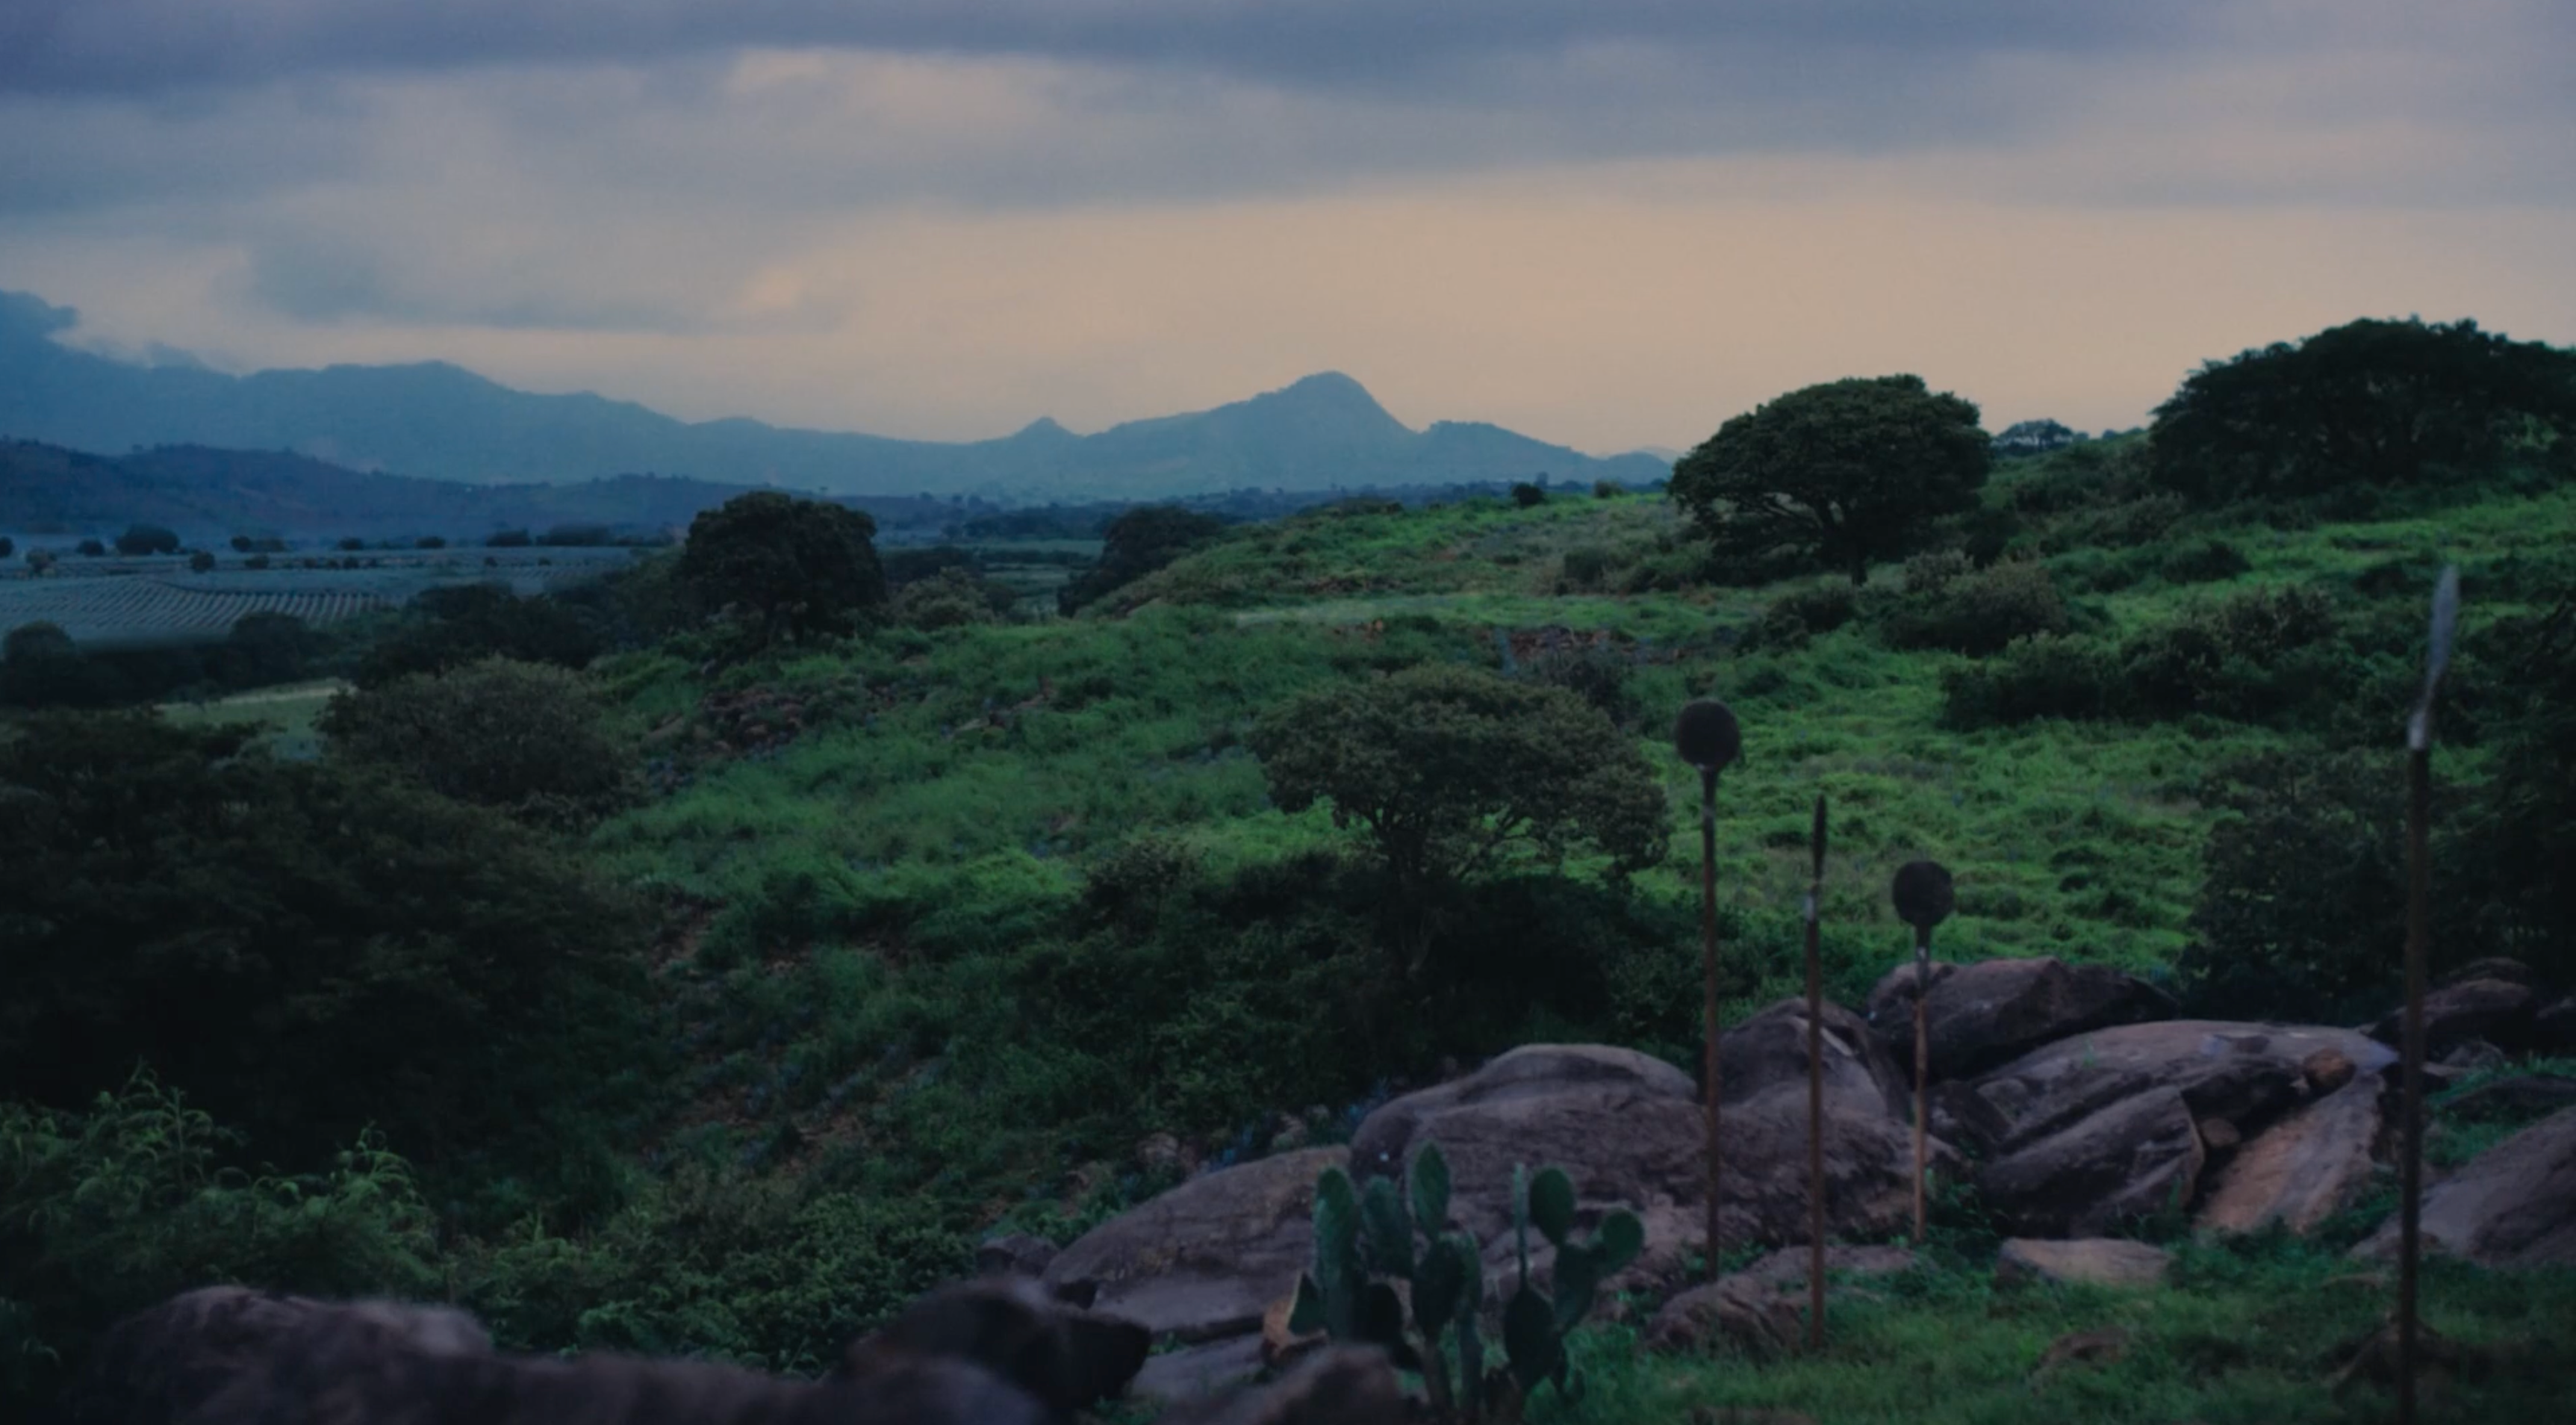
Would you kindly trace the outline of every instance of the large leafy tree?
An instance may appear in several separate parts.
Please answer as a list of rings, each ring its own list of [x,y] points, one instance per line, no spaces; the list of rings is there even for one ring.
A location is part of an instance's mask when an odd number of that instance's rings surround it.
[[[1597,708],[1565,689],[1510,681],[1482,670],[1434,663],[1366,682],[1333,684],[1299,695],[1262,717],[1247,742],[1260,757],[1272,799],[1289,812],[1328,802],[1335,825],[1365,830],[1391,881],[1405,972],[1418,974],[1430,940],[1424,913],[1443,890],[1514,855],[1534,854],[1553,863],[1578,845],[1598,846],[1623,870],[1651,864],[1664,854],[1668,817],[1661,786],[1639,750]]]
[[[2395,486],[2421,483],[2441,471],[2482,474],[2519,441],[2554,426],[2563,439],[2576,432],[2576,354],[2483,331],[2472,321],[2438,324],[2365,319],[2205,365],[2155,411],[2150,438],[2158,481],[2199,503],[2219,503],[2252,495],[2299,496],[2355,485]]]
[[[1918,375],[1847,379],[1801,388],[1727,421],[1717,433],[1677,462],[1669,488],[1729,559],[1757,566],[1789,557],[1820,563],[1864,583],[1870,563],[1910,554],[1928,538],[1930,521],[1973,508],[1991,462],[1991,443],[1975,405],[1951,393],[1931,393]]]
[[[677,574],[709,608],[735,607],[750,618],[763,644],[785,635],[848,631],[857,612],[886,601],[887,585],[872,542],[876,524],[865,512],[826,502],[800,499],[775,491],[758,491],[738,497],[694,517]]]

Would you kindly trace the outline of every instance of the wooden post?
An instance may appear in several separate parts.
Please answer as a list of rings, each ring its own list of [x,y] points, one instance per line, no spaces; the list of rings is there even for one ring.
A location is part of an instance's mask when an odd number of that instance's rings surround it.
[[[2457,612],[2458,583],[2456,566],[2444,567],[2433,598],[2425,685],[2408,723],[2407,829],[2408,905],[2405,956],[2406,998],[2403,1017],[2403,1155],[2401,1167],[2398,1410],[2399,1425],[2413,1425],[2417,1417],[2417,1377],[2419,1344],[2420,1222],[2423,1139],[2424,1005],[2429,947],[2429,876],[2430,758],[2434,697],[2448,661]]]
[[[1926,1180],[1928,1165],[1928,1085],[1929,1065],[1928,1042],[1929,951],[1930,933],[1929,927],[1917,929],[1915,953],[1917,991],[1913,1011],[1915,1102],[1913,1130],[1913,1168],[1912,1197],[1913,1243],[1919,1248],[1924,1244],[1927,1227]]]
[[[1704,1040],[1705,1126],[1707,1135],[1706,1195],[1707,1277],[1712,1283],[1719,1277],[1720,1211],[1720,1148],[1721,1094],[1718,953],[1714,884],[1714,796],[1717,774],[1715,767],[1702,767],[1701,828],[1703,858]]]
[[[1827,800],[1819,793],[1815,803],[1811,842],[1811,885],[1806,904],[1805,949],[1808,1014],[1807,1053],[1809,1064],[1809,1166],[1811,1252],[1810,1257],[1810,1310],[1807,1339],[1810,1351],[1822,1349],[1824,1339],[1827,1212],[1823,1146],[1822,991],[1820,944],[1820,911],[1827,831]]]

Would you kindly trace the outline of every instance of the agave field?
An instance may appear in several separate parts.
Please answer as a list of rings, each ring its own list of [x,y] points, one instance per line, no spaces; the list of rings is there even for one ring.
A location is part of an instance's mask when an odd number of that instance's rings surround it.
[[[630,560],[632,552],[620,549],[554,549],[454,552],[406,557],[371,556],[367,568],[289,568],[285,557],[270,569],[243,569],[233,560],[213,571],[191,572],[182,560],[102,560],[102,571],[0,578],[0,637],[21,626],[45,621],[57,625],[82,649],[136,648],[221,640],[241,617],[257,613],[288,613],[317,628],[373,610],[401,606],[430,588],[488,581],[506,583],[523,595],[589,578]]]

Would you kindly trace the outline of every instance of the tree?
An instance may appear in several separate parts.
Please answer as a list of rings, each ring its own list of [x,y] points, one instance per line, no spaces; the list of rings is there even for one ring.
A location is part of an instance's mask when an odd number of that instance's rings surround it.
[[[1121,587],[1170,565],[1184,555],[1222,536],[1227,523],[1217,516],[1174,505],[1148,505],[1129,509],[1110,522],[1103,532],[1103,548],[1099,562],[1090,570],[1058,591],[1059,611],[1068,615]]]
[[[189,557],[189,567],[192,572],[202,573],[212,571],[216,566],[216,557],[209,551],[200,549],[191,553]]]
[[[0,536],[0,560],[4,560],[12,556],[15,552],[14,540],[6,536]]]
[[[578,669],[600,653],[606,642],[596,616],[552,597],[521,598],[498,583],[436,588],[423,593],[411,606],[421,620],[379,641],[366,655],[351,678],[360,689],[380,686],[406,674],[440,672],[484,657],[497,656]]]
[[[1994,437],[1993,446],[1996,456],[2007,458],[2047,453],[2075,443],[2083,439],[2081,434],[2053,419],[2019,421]]]
[[[75,547],[75,552],[84,557],[93,558],[104,557],[107,547],[99,540],[93,537],[80,540]]]
[[[46,707],[87,701],[94,682],[72,639],[58,624],[40,621],[13,627],[0,642],[0,702],[23,707]]]
[[[1727,421],[1718,432],[1676,463],[1670,489],[1726,556],[1755,563],[1790,555],[1847,573],[1855,585],[1865,583],[1869,562],[1900,557],[1920,547],[1934,519],[1972,509],[1990,466],[1991,446],[1975,405],[1950,393],[1932,394],[1917,375],[1848,379],[1802,388]]]
[[[2205,365],[2155,411],[2150,440],[2155,478],[2195,502],[2215,504],[2252,496],[2302,496],[2349,486],[2400,486],[2422,483],[2440,468],[2472,476],[2492,468],[2517,441],[2554,427],[2562,441],[2576,436],[2576,354],[2480,331],[2473,321],[2433,324],[2365,319]]]
[[[398,773],[446,797],[494,808],[531,824],[573,827],[592,821],[629,799],[632,755],[608,732],[598,702],[580,676],[560,668],[493,657],[434,674],[406,676],[376,688],[342,694],[332,700],[317,722],[333,756]]]
[[[118,553],[130,556],[175,553],[180,547],[180,539],[176,533],[164,527],[138,523],[131,526],[114,540]]]
[[[782,636],[849,631],[856,614],[886,601],[886,585],[873,544],[874,520],[864,512],[828,502],[800,499],[775,491],[758,491],[736,497],[693,518],[678,570],[679,577],[710,610],[733,606],[755,622],[762,645]]]
[[[305,661],[313,640],[305,622],[297,616],[273,611],[261,611],[241,616],[231,627],[217,662],[224,682],[236,689],[290,682],[304,674]]]
[[[1264,715],[1246,741],[1259,757],[1273,802],[1291,813],[1328,801],[1335,825],[1366,830],[1392,883],[1404,972],[1418,974],[1430,944],[1425,914],[1436,895],[1522,849],[1554,863],[1579,844],[1597,846],[1623,871],[1654,863],[1664,852],[1668,816],[1660,784],[1638,748],[1582,697],[1560,688],[1525,684],[1459,665],[1429,663],[1368,682],[1334,684],[1299,695]]]

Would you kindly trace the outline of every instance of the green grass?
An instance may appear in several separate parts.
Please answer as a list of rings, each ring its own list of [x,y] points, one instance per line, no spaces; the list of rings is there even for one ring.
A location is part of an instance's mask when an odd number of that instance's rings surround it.
[[[282,757],[310,757],[319,754],[320,742],[314,723],[332,698],[349,687],[343,680],[329,679],[257,690],[202,702],[176,702],[159,705],[163,718],[183,726],[262,725],[267,729],[263,740]]]
[[[2388,1277],[2321,1251],[2273,1241],[2183,1248],[2171,1284],[2155,1289],[1995,1288],[1984,1262],[1927,1267],[1839,1294],[1830,1306],[1825,1351],[1759,1365],[1724,1347],[1679,1357],[1645,1354],[1633,1329],[1592,1327],[1578,1337],[1577,1357],[1591,1378],[1586,1400],[1571,1408],[1544,1389],[1529,1416],[1535,1422],[1687,1421],[1695,1410],[1788,1410],[1827,1425],[2167,1425],[2196,1420],[2212,1425],[2358,1425],[2393,1417],[2387,1389],[2357,1380],[2339,1396],[2329,1391],[2337,1349],[2379,1326],[2393,1299]],[[2425,1273],[2424,1318],[2439,1333],[2482,1351],[2481,1376],[2427,1390],[2426,1421],[2554,1420],[2576,1384],[2576,1363],[2561,1353],[2576,1312],[2576,1272],[2491,1273],[2436,1260]],[[2078,1332],[2126,1332],[2121,1358],[2104,1364],[2067,1363],[2033,1374],[2051,1344]]]

